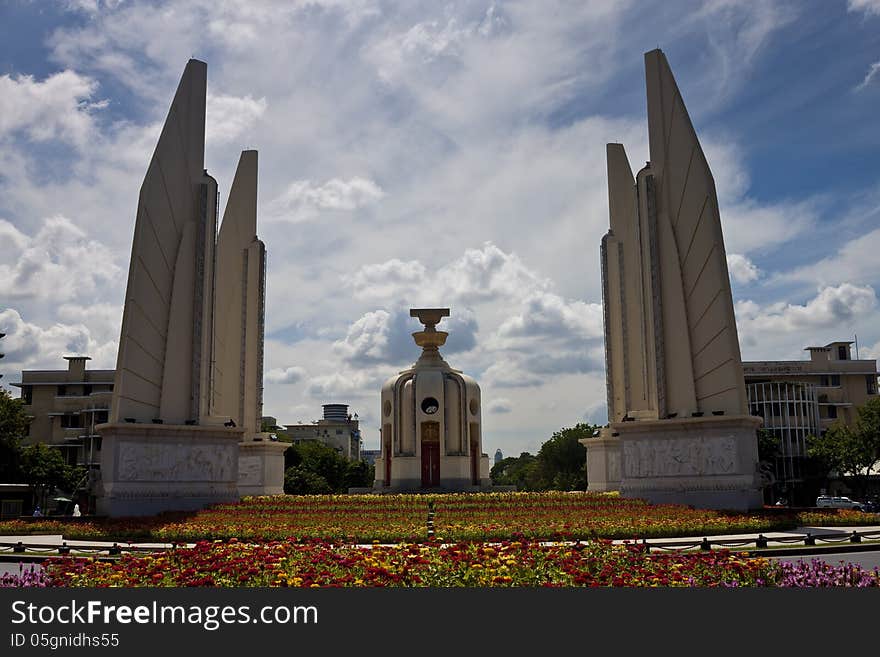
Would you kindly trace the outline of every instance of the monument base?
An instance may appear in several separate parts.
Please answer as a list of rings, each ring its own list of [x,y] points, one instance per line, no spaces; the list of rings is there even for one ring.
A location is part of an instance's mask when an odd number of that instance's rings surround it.
[[[238,466],[239,444],[245,430],[235,428],[127,423],[99,424],[96,429],[102,438],[100,482],[97,504],[97,514],[114,517],[152,515],[166,511],[184,511],[200,509],[212,504],[238,501]]]
[[[621,496],[644,499],[654,504],[681,504],[701,508],[743,511],[761,507],[763,503],[757,468],[758,462],[756,432],[762,419],[750,416],[713,416],[705,417],[612,423],[601,437],[583,441],[587,448],[588,490],[611,490],[616,478]]]
[[[280,495],[284,493],[284,453],[290,447],[291,443],[272,441],[268,439],[269,434],[258,434],[255,438],[239,443],[238,470],[238,492],[242,496]]]
[[[489,476],[489,457],[482,454],[478,462],[479,476],[475,481],[472,470],[473,464],[470,456],[462,455],[446,455],[439,458],[439,479],[434,483],[426,482],[423,476],[422,459],[418,456],[396,456],[391,461],[391,475],[389,484],[385,486],[384,461],[377,458],[375,465],[375,478],[373,490],[377,492],[483,492],[496,491]]]
[[[620,489],[620,442],[618,438],[612,437],[610,428],[602,428],[599,438],[592,438],[580,439],[579,441],[587,450],[587,492],[603,492],[616,491]]]

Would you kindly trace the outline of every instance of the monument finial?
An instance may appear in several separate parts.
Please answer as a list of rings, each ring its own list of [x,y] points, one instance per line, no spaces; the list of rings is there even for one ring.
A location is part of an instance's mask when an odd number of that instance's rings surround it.
[[[448,333],[436,330],[436,324],[440,322],[442,318],[450,315],[450,308],[423,308],[421,309],[410,309],[410,316],[416,318],[425,326],[425,330],[413,333],[413,337],[417,345],[423,348],[423,353],[422,357],[439,358],[439,353],[438,348],[445,343]]]

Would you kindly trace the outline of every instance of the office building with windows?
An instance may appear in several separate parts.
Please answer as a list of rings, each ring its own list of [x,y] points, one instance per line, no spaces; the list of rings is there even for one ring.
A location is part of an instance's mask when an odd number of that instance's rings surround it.
[[[67,464],[98,468],[100,463],[101,440],[95,429],[96,425],[107,422],[114,383],[115,370],[88,370],[86,366],[89,356],[64,356],[68,364],[67,370],[39,370],[23,371],[21,381],[10,384],[21,389],[21,398],[31,419],[24,444],[43,443],[60,450]]]
[[[877,394],[878,373],[876,360],[852,358],[852,342],[843,341],[808,347],[809,360],[789,361],[744,361],[743,366],[750,414],[763,418],[763,428],[772,432],[780,439],[781,451],[774,464],[776,481],[783,488],[795,487],[807,474],[804,469],[807,452],[807,438],[812,435],[821,435],[836,421],[852,426],[856,422],[858,409]]]
[[[361,450],[362,442],[357,415],[353,417],[348,411],[348,404],[323,404],[323,419],[315,421],[310,424],[289,424],[280,432],[289,437],[294,444],[309,441],[320,442],[334,449],[348,460],[356,461],[362,458]]]

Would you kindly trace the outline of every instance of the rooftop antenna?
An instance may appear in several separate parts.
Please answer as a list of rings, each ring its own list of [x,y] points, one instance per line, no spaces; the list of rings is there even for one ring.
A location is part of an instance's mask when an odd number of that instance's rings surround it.
[[[856,360],[859,360],[859,353],[858,340],[857,335],[854,334],[855,344],[856,356]]]

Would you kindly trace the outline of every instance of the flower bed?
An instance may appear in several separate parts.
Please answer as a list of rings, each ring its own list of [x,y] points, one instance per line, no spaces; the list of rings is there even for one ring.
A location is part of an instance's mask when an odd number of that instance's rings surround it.
[[[68,539],[132,541],[191,542],[235,537],[248,541],[284,540],[290,537],[323,539],[340,542],[412,542],[428,540],[427,512],[433,506],[435,535],[450,540],[503,540],[518,535],[534,539],[650,538],[680,536],[707,536],[726,533],[752,533],[789,529],[802,525],[878,524],[880,516],[847,510],[830,509],[806,512],[756,512],[749,514],[731,514],[672,505],[651,505],[644,501],[605,494],[551,493],[499,493],[443,495],[346,495],[252,497],[235,504],[219,505],[199,512],[167,514],[151,518],[109,519],[71,522],[46,519],[0,522],[0,535],[61,534]]]
[[[678,554],[647,554],[638,544],[614,545],[605,540],[586,544],[550,545],[527,541],[505,541],[494,544],[461,542],[443,546],[436,542],[391,546],[353,547],[318,541],[253,543],[200,541],[193,549],[179,549],[156,555],[126,555],[115,563],[75,557],[50,560],[43,565],[52,585],[74,587],[171,587],[194,586],[237,587],[370,587],[387,586],[410,587],[531,587],[542,586],[651,587],[879,586],[880,573],[863,571],[857,566],[834,567],[820,562],[787,568],[760,558],[724,551]]]

